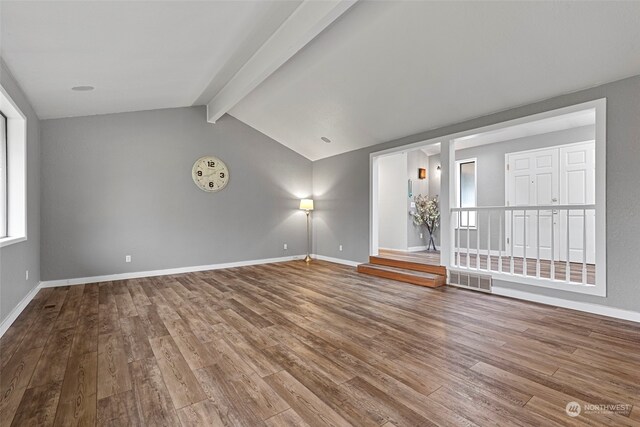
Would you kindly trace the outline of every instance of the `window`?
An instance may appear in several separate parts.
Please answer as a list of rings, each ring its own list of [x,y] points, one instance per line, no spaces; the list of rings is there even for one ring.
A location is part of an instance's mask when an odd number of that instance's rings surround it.
[[[27,121],[26,117],[11,98],[4,88],[0,84],[0,233],[0,248],[27,240],[26,201],[26,152],[27,142],[26,137]]]
[[[477,197],[477,186],[476,159],[456,161],[456,188],[457,198],[456,202],[458,207],[466,208],[467,207],[476,207]],[[459,219],[459,227],[464,228],[468,227],[471,228],[476,228],[476,212],[461,212]]]
[[[7,182],[8,178],[7,171],[8,162],[7,141],[7,117],[0,111],[0,190],[0,238],[7,237],[8,221],[7,198],[8,197],[7,190]]]

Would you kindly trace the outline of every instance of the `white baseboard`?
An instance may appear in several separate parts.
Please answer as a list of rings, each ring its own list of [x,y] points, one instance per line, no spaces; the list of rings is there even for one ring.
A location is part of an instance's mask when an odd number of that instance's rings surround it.
[[[338,258],[336,258],[320,255],[314,254],[311,256],[316,259],[339,264],[356,267],[357,266],[362,263]]]
[[[306,255],[295,255],[295,256],[243,261],[206,265],[147,271],[124,273],[107,275],[68,279],[44,281],[39,285],[43,288],[96,283],[110,281],[169,275],[221,269],[245,266],[274,263],[302,259]]]
[[[407,252],[414,252],[425,251],[427,250],[427,246],[425,245],[421,245],[423,246],[418,246],[408,247]],[[436,250],[439,251],[441,247],[437,246],[436,246]]]
[[[560,298],[545,296],[498,286],[495,286],[491,289],[493,294],[524,300],[565,308],[606,316],[614,318],[632,321],[636,322],[640,322],[640,312],[638,312],[622,309],[596,304],[573,301]]]
[[[5,317],[0,324],[0,336],[1,338],[4,334],[18,317],[36,295],[40,288],[40,284],[38,284],[17,304],[9,314],[9,315]]]

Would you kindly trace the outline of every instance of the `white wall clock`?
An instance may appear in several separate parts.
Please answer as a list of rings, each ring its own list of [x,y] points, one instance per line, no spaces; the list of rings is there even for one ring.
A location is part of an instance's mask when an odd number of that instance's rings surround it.
[[[229,180],[229,171],[225,163],[216,157],[212,156],[205,156],[198,159],[194,164],[192,170],[192,177],[195,184],[202,190],[208,192],[216,192],[222,190],[227,184]]]

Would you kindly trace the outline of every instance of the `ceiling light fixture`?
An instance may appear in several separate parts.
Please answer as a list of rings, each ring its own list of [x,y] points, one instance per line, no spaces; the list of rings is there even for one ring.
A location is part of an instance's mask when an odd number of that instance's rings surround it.
[[[82,91],[80,92],[87,91],[91,91],[95,89],[95,87],[94,86],[90,86],[86,85],[84,86],[75,86],[71,88],[71,90],[76,91]]]
[[[331,143],[331,140],[328,138],[324,136],[320,138],[320,139],[326,143]]]

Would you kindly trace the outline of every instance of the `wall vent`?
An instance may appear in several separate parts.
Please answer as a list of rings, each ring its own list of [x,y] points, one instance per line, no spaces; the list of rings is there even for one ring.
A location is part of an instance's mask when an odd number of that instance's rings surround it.
[[[480,274],[473,272],[453,270],[449,269],[449,283],[450,285],[464,288],[478,291],[491,293],[492,289],[492,276]]]

